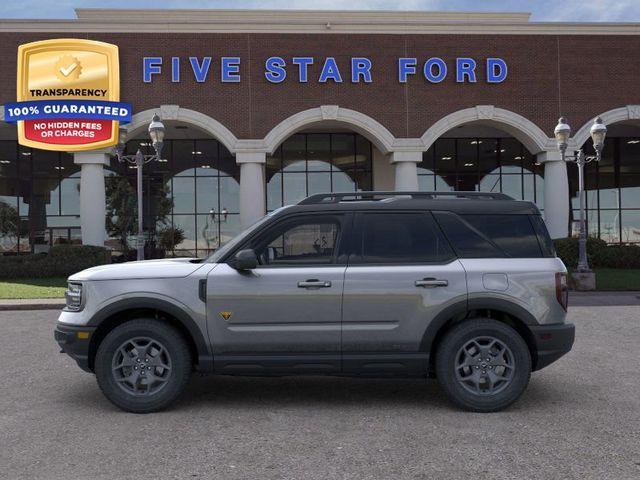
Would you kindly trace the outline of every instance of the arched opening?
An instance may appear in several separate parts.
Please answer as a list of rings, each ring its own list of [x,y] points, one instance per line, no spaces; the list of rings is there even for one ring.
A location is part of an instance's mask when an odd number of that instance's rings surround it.
[[[640,119],[627,119],[614,123],[607,124],[608,130],[601,161],[589,163],[585,168],[586,217],[588,234],[610,243],[640,244]],[[569,187],[571,202],[570,218],[572,234],[577,236],[579,229],[579,216],[578,175],[577,168],[574,164],[568,164]],[[594,151],[590,137],[581,145],[586,155],[592,155]],[[583,136],[576,134],[576,140],[580,142]]]
[[[265,171],[266,193],[266,208],[268,212],[284,205],[294,204],[306,196],[322,192],[343,192],[379,189],[393,189],[387,185],[393,177],[391,167],[385,155],[391,151],[396,138],[382,125],[366,114],[332,105],[302,111],[284,120],[270,131],[263,140],[268,152]]]
[[[73,155],[66,152],[54,152],[18,146],[15,126],[3,122],[0,126],[0,254],[7,255],[47,251],[53,245],[69,243],[81,243],[79,200],[79,181],[80,169],[73,161]]]
[[[147,257],[162,256],[205,256],[237,234],[240,229],[239,210],[239,192],[240,170],[235,158],[224,144],[209,133],[196,126],[175,120],[163,120],[166,128],[165,141],[162,153],[162,160],[149,162],[143,168],[143,193],[144,227],[147,244]],[[106,182],[107,212],[112,221],[107,220],[108,239],[106,245],[120,251],[124,242],[133,248],[135,241],[135,222],[136,200],[123,203],[123,189],[130,195],[135,195],[136,181],[136,165],[120,163],[114,158],[109,170],[105,170],[107,177]],[[137,128],[131,134],[125,150],[125,154],[134,154],[139,147],[146,155],[153,152],[145,128]],[[119,222],[118,208],[131,217],[127,222]]]
[[[418,166],[419,188],[424,191],[445,191],[450,190],[493,192],[505,193],[515,199],[533,201],[543,211],[544,171],[542,165],[537,164],[535,155],[518,139],[498,126],[475,121],[452,128],[433,141],[430,147],[423,155],[423,160]]]
[[[367,138],[343,127],[335,126],[318,126],[305,129],[292,135],[283,142],[272,154],[267,156],[265,167],[266,195],[266,207],[268,212],[285,205],[295,204],[304,198],[315,193],[360,191],[373,189],[373,172],[374,154],[377,150]]]

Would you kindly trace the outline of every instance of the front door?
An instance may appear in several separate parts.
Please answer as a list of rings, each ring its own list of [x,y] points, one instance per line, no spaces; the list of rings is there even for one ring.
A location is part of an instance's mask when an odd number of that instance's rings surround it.
[[[366,374],[370,372],[425,373],[429,354],[420,346],[430,321],[444,309],[458,304],[466,308],[467,290],[465,271],[429,212],[394,212],[361,213],[356,216],[354,249],[346,272],[343,305],[343,333],[342,337],[343,367],[345,372]]]
[[[209,334],[214,348],[214,361],[217,371],[231,373],[253,371],[259,374],[262,370],[289,372],[328,373],[340,371],[341,302],[346,265],[339,261],[340,245],[348,215],[307,215],[283,219],[241,248],[254,248],[259,260],[259,267],[250,271],[240,272],[225,264],[218,265],[210,272],[207,284],[207,302]]]

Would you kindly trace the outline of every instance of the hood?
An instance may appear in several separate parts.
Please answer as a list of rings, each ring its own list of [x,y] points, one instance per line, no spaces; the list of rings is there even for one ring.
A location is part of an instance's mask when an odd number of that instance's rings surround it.
[[[128,279],[167,278],[179,278],[186,277],[200,268],[205,264],[201,263],[192,263],[196,258],[178,258],[174,259],[169,259],[138,261],[115,264],[103,265],[90,268],[77,273],[68,278],[72,281],[84,281],[105,280]]]

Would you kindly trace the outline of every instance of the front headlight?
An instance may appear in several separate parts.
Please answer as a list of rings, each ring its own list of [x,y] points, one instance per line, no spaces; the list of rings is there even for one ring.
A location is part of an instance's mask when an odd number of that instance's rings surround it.
[[[69,282],[68,284],[68,288],[65,293],[66,305],[66,309],[70,311],[80,311],[82,308],[82,284]]]

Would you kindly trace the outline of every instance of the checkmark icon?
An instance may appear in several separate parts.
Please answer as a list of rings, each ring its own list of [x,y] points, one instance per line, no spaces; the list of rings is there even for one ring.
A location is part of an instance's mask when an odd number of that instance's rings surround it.
[[[60,67],[60,71],[62,74],[62,75],[66,77],[74,71],[78,65],[75,62],[65,68],[64,67]]]

